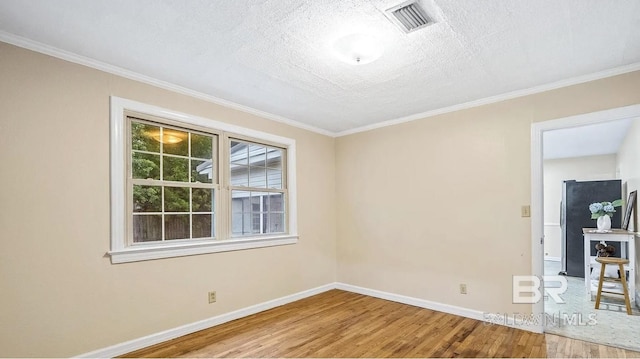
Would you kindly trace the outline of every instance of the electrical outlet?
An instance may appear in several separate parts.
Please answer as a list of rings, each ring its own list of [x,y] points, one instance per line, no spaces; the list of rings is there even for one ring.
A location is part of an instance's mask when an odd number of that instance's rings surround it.
[[[214,291],[208,293],[208,299],[210,304],[216,302],[216,292]]]
[[[529,217],[531,216],[530,211],[530,207],[529,205],[525,205],[521,207],[521,217]]]
[[[465,284],[460,284],[460,294],[467,294],[467,285]]]

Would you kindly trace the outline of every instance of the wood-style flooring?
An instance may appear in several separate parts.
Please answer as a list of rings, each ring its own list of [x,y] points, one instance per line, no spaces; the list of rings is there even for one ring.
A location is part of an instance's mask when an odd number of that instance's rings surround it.
[[[551,335],[538,334],[498,325],[491,325],[475,320],[344,291],[332,290],[305,299],[178,338],[127,354],[122,357],[616,357],[620,358],[631,357],[640,358],[640,353]]]

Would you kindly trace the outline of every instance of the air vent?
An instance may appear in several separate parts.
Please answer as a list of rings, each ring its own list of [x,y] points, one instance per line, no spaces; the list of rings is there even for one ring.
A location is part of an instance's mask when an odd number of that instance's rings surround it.
[[[427,15],[426,13],[415,0],[407,2],[387,10],[386,13],[387,17],[405,33],[409,33],[425,27],[434,23]]]

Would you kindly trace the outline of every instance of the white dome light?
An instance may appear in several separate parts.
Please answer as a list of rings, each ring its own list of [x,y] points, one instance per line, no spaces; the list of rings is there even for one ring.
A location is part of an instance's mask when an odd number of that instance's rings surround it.
[[[347,63],[355,65],[361,65],[373,62],[381,56],[383,52],[383,47],[379,41],[375,37],[364,34],[352,34],[343,37],[335,41],[333,45],[334,50],[339,59]]]

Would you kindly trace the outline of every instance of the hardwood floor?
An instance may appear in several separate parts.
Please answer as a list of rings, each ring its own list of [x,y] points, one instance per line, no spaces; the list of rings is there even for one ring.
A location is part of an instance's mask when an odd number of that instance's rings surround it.
[[[497,325],[491,325],[475,320],[357,294],[338,290],[332,290],[327,292],[247,317],[194,333],[127,354],[122,357],[619,357],[631,357],[640,358],[640,353],[574,340],[553,335],[538,334]]]

